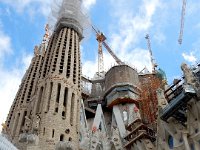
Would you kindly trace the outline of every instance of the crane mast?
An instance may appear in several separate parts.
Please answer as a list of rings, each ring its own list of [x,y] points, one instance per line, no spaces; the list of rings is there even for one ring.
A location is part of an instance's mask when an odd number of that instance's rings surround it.
[[[96,35],[97,38],[96,39],[98,42],[98,74],[100,77],[100,74],[104,72],[104,68],[103,53],[102,46],[102,42],[106,40],[106,37],[102,34],[104,33],[100,33]]]
[[[181,46],[182,43],[183,34],[184,24],[185,17],[186,5],[186,0],[183,0],[182,8],[181,17],[181,21],[180,32],[178,42]]]
[[[106,38],[102,32],[98,31],[93,27],[95,26],[92,26],[92,28],[96,34],[96,37],[98,38],[96,38],[99,43],[98,54],[98,62],[99,60],[98,65],[99,63],[98,70],[99,74],[101,70],[102,67],[103,69],[103,58],[102,45],[105,47],[110,54],[115,60],[117,63],[117,64],[122,65],[125,63],[121,61],[115,54],[106,42],[106,40],[105,42]]]
[[[153,58],[152,50],[151,47],[151,43],[150,38],[148,33],[145,38],[147,41],[147,46],[150,54],[151,62],[152,69],[152,73],[155,73],[155,70],[157,66],[157,64],[156,64],[154,59]]]

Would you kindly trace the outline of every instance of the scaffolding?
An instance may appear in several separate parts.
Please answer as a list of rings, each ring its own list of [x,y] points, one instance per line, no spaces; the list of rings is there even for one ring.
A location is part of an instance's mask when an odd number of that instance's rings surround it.
[[[155,129],[156,128],[157,112],[158,109],[157,108],[158,103],[156,94],[156,90],[159,88],[162,88],[162,79],[154,73],[155,74],[150,74],[140,75],[141,89],[142,89],[140,103],[140,107],[141,113],[144,123],[149,125],[151,127]]]
[[[80,0],[54,0],[51,7],[51,16],[49,16],[48,21],[50,29],[52,32],[54,29],[56,24],[60,19],[65,18],[67,17],[68,19],[75,20],[78,22],[83,29],[84,30],[89,28],[90,26],[90,20],[86,12],[85,10],[84,12],[82,5],[82,1]]]

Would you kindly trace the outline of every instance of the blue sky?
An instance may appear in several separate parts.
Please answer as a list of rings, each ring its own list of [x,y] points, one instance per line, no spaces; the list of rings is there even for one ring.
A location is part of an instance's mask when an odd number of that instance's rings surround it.
[[[136,67],[140,72],[145,66],[151,71],[150,60],[146,41],[144,37],[148,33],[151,39],[151,44],[154,57],[160,68],[164,69],[170,84],[175,77],[180,77],[181,73],[180,66],[183,61],[191,65],[197,63],[200,57],[199,49],[200,47],[200,22],[199,17],[200,3],[195,0],[188,0],[186,10],[185,23],[183,39],[183,44],[180,46],[177,41],[179,37],[182,0],[96,0],[83,0],[85,9],[90,17],[93,24],[106,35],[107,41],[119,58],[129,64]],[[44,33],[44,26],[49,20],[49,14],[52,0],[0,0],[0,98],[0,124],[4,121],[14,98],[24,73],[29,64],[33,54],[33,50],[34,46],[40,44]],[[97,71],[97,44],[94,33],[86,27],[86,31],[85,38],[82,42],[81,47],[82,52],[83,74],[90,77]],[[107,70],[116,63],[104,49],[104,59],[105,69]]]

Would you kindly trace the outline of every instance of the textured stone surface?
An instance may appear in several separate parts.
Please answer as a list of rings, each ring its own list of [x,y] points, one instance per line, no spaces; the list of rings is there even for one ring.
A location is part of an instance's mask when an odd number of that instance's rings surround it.
[[[47,48],[44,42],[38,47],[35,48],[35,54],[29,68],[22,81],[19,91],[16,96],[16,98],[8,116],[6,123],[7,127],[6,132],[16,145],[21,149],[44,149],[51,150],[55,149],[55,145],[60,141],[68,141],[74,143],[74,148],[78,150],[79,130],[79,111],[81,94],[80,83],[81,66],[80,65],[80,41],[78,33],[72,29],[65,27],[52,34]]]

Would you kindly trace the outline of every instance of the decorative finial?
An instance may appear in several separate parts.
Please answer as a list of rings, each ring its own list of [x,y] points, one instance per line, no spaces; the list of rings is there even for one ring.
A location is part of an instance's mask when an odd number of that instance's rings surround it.
[[[34,50],[34,54],[37,55],[39,55],[39,47],[37,46],[35,46]]]
[[[44,34],[42,43],[46,43],[48,41],[49,37],[49,26],[50,25],[46,24],[45,29],[45,34]]]

